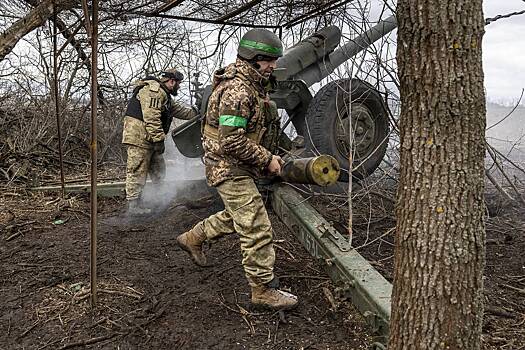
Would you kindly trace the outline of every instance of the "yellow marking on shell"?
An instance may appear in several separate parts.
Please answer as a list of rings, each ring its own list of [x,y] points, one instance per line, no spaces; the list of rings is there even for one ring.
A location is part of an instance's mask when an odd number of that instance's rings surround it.
[[[340,172],[340,168],[338,163],[336,159],[328,155],[322,155],[317,157],[309,164],[310,170],[310,174],[315,183],[321,186],[326,186],[331,185],[336,183],[339,177]]]

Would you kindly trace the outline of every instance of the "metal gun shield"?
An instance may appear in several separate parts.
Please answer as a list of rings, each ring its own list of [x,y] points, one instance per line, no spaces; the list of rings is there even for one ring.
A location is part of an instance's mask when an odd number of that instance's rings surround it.
[[[180,153],[186,157],[193,158],[199,158],[204,155],[204,151],[201,140],[201,117],[200,115],[182,124],[176,128],[172,132],[172,138],[176,146]]]

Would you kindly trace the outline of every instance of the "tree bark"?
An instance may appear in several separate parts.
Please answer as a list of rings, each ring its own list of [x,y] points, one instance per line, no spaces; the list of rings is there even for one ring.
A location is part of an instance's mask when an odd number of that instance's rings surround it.
[[[397,218],[392,309],[389,349],[480,349],[483,308],[482,279],[485,250],[484,197],[485,109],[481,47],[484,25],[481,0],[456,0],[442,1],[420,0],[398,0],[397,17],[398,22],[397,59],[399,70],[401,102],[400,132],[401,144],[401,167],[396,214]]]
[[[53,15],[53,3],[56,3],[57,12],[73,8],[72,7],[79,2],[78,1],[72,0],[44,0],[33,9],[24,17],[17,21],[9,28],[5,32],[0,35],[0,62],[4,59],[6,55],[10,53],[20,39],[33,30],[42,25]]]

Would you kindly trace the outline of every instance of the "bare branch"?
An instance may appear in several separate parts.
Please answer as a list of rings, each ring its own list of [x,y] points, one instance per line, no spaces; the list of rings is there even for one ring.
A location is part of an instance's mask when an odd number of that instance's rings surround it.
[[[2,61],[11,51],[21,38],[47,21],[53,15],[53,0],[44,0],[24,17],[17,21],[9,28],[5,32],[0,35],[0,61]],[[57,12],[60,12],[64,10],[70,9],[78,2],[74,0],[56,0],[55,4]]]

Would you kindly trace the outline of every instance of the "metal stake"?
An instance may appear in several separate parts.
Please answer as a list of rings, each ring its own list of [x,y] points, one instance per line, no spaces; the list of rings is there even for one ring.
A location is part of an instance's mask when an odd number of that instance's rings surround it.
[[[58,75],[58,67],[57,36],[57,20],[56,5],[54,1],[53,6],[53,90],[55,106],[55,111],[57,127],[58,144],[59,158],[60,172],[61,186],[61,195],[63,199],[65,196],[65,181],[64,177],[63,154],[62,144],[61,129],[60,119],[59,112],[59,106]]]
[[[92,30],[90,35],[92,52],[91,53],[91,136],[90,148],[91,152],[91,188],[90,197],[91,201],[90,222],[90,281],[91,291],[90,298],[92,307],[95,307],[97,303],[97,272],[96,268],[97,254],[97,107],[98,109],[97,92],[98,88],[97,75],[98,31],[98,0],[92,0],[91,26],[88,18],[86,18],[86,26]],[[86,15],[87,13],[87,0],[82,0]]]
[[[352,185],[353,181],[352,171],[353,155],[352,151],[353,139],[352,114],[352,87],[351,80],[349,80],[349,108],[348,112],[349,124],[349,128],[348,132],[349,136],[348,140],[349,144],[349,151],[348,188],[348,206],[349,210],[348,229],[348,242],[350,246],[352,245],[353,235],[353,224],[352,226],[353,219],[352,196]]]

